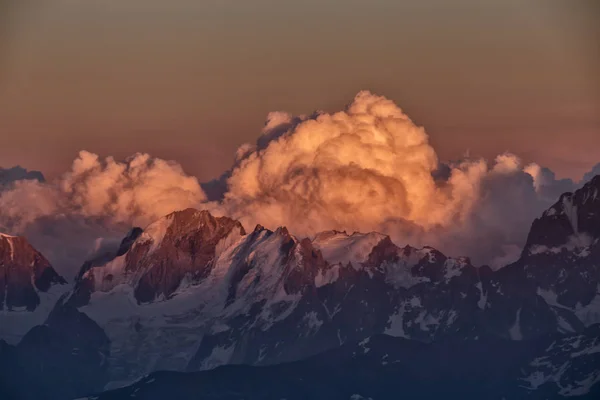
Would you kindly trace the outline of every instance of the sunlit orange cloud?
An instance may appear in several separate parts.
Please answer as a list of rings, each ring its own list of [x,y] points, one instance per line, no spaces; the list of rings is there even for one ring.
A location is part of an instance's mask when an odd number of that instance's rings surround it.
[[[55,250],[80,246],[79,254],[91,251],[97,244],[88,240],[107,237],[116,240],[133,225],[144,226],[173,211],[193,207],[239,219],[250,231],[257,223],[273,229],[284,225],[298,237],[311,236],[323,230],[376,231],[390,235],[396,243],[434,246],[451,255],[469,255],[478,263],[490,263],[496,267],[515,258],[523,246],[531,221],[556,200],[559,194],[580,185],[570,180],[557,180],[553,172],[536,164],[525,165],[514,155],[504,152],[491,161],[480,158],[465,158],[452,163],[441,163],[424,128],[418,126],[390,99],[362,90],[342,111],[297,117],[281,112],[269,114],[263,131],[254,144],[243,144],[235,154],[235,163],[217,184],[222,186],[222,199],[207,195],[196,178],[187,174],[179,164],[140,153],[119,162],[111,157],[104,159],[83,150],[67,172],[47,183],[29,180],[17,181],[0,193],[0,230],[25,235],[51,259]]]

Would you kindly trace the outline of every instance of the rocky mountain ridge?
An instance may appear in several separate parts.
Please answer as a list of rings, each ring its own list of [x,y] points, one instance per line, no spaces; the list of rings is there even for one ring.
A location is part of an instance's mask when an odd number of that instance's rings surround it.
[[[51,343],[57,335],[68,337],[65,326],[90,340],[77,341],[78,354],[84,354],[88,371],[97,370],[107,388],[124,386],[155,370],[200,371],[228,364],[269,365],[292,362],[381,334],[422,343],[437,343],[453,337],[468,341],[489,340],[533,341],[551,335],[577,335],[600,321],[600,262],[599,199],[600,177],[595,178],[578,191],[564,195],[534,223],[520,260],[498,270],[473,266],[468,258],[450,258],[432,248],[398,247],[389,237],[376,233],[323,232],[312,238],[298,239],[282,227],[273,231],[259,226],[247,234],[239,222],[192,209],[173,213],[144,229],[134,229],[123,241],[118,251],[106,260],[85,263],[72,290],[58,301],[34,343]],[[555,376],[557,371],[536,381],[539,388]],[[99,380],[81,378],[98,392]],[[66,344],[52,355],[57,357],[68,348]]]

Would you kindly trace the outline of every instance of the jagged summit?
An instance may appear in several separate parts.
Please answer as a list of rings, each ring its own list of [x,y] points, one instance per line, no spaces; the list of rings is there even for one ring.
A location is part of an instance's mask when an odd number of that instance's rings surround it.
[[[217,231],[224,231],[231,230],[234,226],[244,234],[244,229],[240,222],[226,217],[214,217],[209,211],[203,210],[198,210],[191,208],[174,212],[164,217],[153,223],[146,228],[141,236],[140,240],[151,240],[158,243],[164,239],[172,239],[200,232],[204,232],[208,235],[216,234]]]
[[[514,340],[532,339],[548,333],[577,332],[596,321],[597,264],[593,259],[598,252],[590,247],[590,256],[569,248],[559,253],[538,248],[534,255],[528,253],[513,265],[494,271],[487,267],[476,268],[467,257],[452,258],[429,246],[421,248],[395,244],[389,236],[375,232],[369,233],[326,231],[309,238],[297,238],[284,227],[271,230],[258,225],[248,234],[239,222],[227,217],[215,217],[207,211],[188,209],[166,215],[144,229],[135,229],[125,236],[114,260],[85,271],[72,292],[59,306],[73,307],[96,323],[109,336],[115,366],[111,380],[117,381],[133,379],[159,368],[198,370],[229,363],[266,364],[295,360],[369,335],[381,333],[426,342],[448,337],[475,338],[487,335]],[[596,204],[594,181],[582,191],[565,197],[556,205],[566,212],[567,199],[572,199],[577,208],[592,216],[600,210]]]
[[[118,255],[113,261],[88,269],[63,304],[84,313],[106,330],[115,353],[127,355],[128,363],[136,360],[144,372],[149,358],[158,357],[174,363],[180,368],[207,368],[236,360],[247,363],[267,363],[296,359],[306,352],[311,354],[339,343],[388,328],[400,336],[429,340],[445,331],[459,329],[468,323],[459,311],[448,314],[447,308],[459,307],[450,301],[453,295],[447,290],[430,299],[429,292],[440,285],[472,285],[479,281],[475,268],[466,260],[449,258],[432,248],[399,248],[388,236],[375,232],[349,234],[337,231],[322,232],[311,238],[298,239],[284,227],[271,230],[259,225],[248,234],[239,222],[225,217],[214,217],[209,212],[188,209],[170,214],[148,226],[144,231],[132,231],[124,240]],[[289,344],[278,347],[276,338],[260,332],[297,332],[302,346],[296,346],[294,337],[282,339]],[[475,306],[480,297],[480,290],[465,288],[464,301]],[[133,354],[131,344],[144,340],[147,351]],[[147,342],[147,337],[164,337],[167,342]],[[197,336],[201,332],[206,338],[198,349]],[[237,341],[244,337],[251,342],[242,346]],[[420,314],[424,319],[417,323],[410,322]],[[215,346],[224,348],[223,352],[213,353]],[[117,369],[123,376],[135,373]],[[194,355],[192,359],[184,358],[180,354]]]
[[[585,236],[595,239],[600,238],[600,174],[588,182],[580,189],[572,193],[568,192],[561,195],[558,201],[533,222],[524,251],[531,251],[533,246],[544,246],[548,248],[555,248],[566,245],[571,241],[580,238],[585,240]]]
[[[326,231],[309,238],[296,238],[284,226],[271,230],[259,225],[248,234],[239,222],[227,217],[215,217],[207,211],[188,209],[169,214],[143,229],[135,228],[128,233],[109,261],[90,263],[82,270],[73,290],[57,304],[51,315],[63,315],[59,325],[77,329],[79,337],[94,337],[93,330],[106,335],[99,353],[94,344],[88,347],[89,354],[105,354],[110,363],[109,380],[117,385],[134,380],[158,369],[201,371],[225,364],[265,365],[295,360],[381,333],[418,342],[443,342],[450,337],[462,340],[493,338],[513,341],[534,340],[549,334],[574,334],[600,321],[600,246],[593,225],[600,212],[598,176],[577,192],[564,195],[533,224],[528,245],[519,261],[498,270],[473,266],[467,257],[452,258],[431,247],[397,246],[389,236],[375,232],[367,233]],[[13,238],[3,239],[4,258],[10,254]]]
[[[564,326],[571,324],[563,313],[567,310],[575,314],[580,324],[589,325],[600,322],[600,176],[596,176],[579,190],[561,195],[558,201],[533,222],[525,248],[516,266],[524,271],[529,279],[537,285],[537,292],[550,306]]]
[[[141,303],[150,302],[160,297],[170,297],[185,279],[193,281],[200,281],[209,273],[217,256],[246,232],[239,222],[226,217],[214,217],[207,211],[199,211],[192,208],[172,213],[151,224],[144,230],[134,228],[123,241],[114,259],[103,265],[83,266],[81,278],[76,287],[74,300],[77,305],[87,304],[93,291],[107,292],[119,285],[126,284],[134,288],[136,300]]]

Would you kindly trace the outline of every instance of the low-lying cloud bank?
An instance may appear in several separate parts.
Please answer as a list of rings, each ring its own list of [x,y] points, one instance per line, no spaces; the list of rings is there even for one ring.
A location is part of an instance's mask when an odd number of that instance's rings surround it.
[[[310,236],[322,230],[377,231],[389,234],[398,244],[431,245],[451,255],[470,255],[476,263],[490,263],[497,268],[515,259],[523,245],[532,220],[555,201],[561,193],[574,190],[600,171],[600,163],[580,182],[556,178],[553,172],[535,164],[523,165],[515,155],[503,154],[491,162],[481,159],[468,159],[441,164],[423,128],[417,126],[391,100],[362,91],[345,110],[337,113],[316,113],[310,116],[294,116],[281,112],[271,113],[256,144],[240,146],[234,164],[220,180],[204,185],[207,194],[195,178],[187,175],[178,164],[138,154],[121,163],[112,159],[100,160],[97,155],[82,151],[69,171],[56,181],[47,183],[34,180],[18,180],[5,187],[0,194],[0,229],[28,236],[69,277],[99,237],[109,241],[119,237],[132,225],[144,225],[170,212],[188,207],[206,208],[215,213],[240,219],[248,229],[259,223],[271,228],[284,225],[298,236]]]

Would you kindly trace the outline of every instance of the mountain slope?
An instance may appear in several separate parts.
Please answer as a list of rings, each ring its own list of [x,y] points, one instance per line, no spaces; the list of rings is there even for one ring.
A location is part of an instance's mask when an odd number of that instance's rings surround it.
[[[313,239],[298,240],[283,228],[271,231],[259,226],[246,236],[232,220],[216,220],[207,213],[187,210],[187,218],[177,218],[178,213],[160,221],[138,237],[127,251],[104,266],[96,266],[84,272],[75,289],[60,307],[74,307],[95,322],[110,338],[111,385],[121,385],[157,369],[194,371],[233,363],[265,365],[296,360],[379,333],[383,333],[427,342],[458,334],[465,338],[474,338],[490,332],[501,337],[522,339],[557,330],[555,316],[545,302],[539,301],[534,287],[514,287],[511,276],[498,275],[488,268],[476,268],[466,259],[452,259],[431,248],[396,247],[387,236],[376,234],[367,235],[326,232]],[[139,298],[143,277],[170,263],[169,270],[183,270],[167,295]],[[192,249],[202,248],[204,242],[203,261],[195,264]],[[195,218],[212,222],[180,224]],[[161,255],[161,249],[176,249],[167,255]],[[343,252],[346,247],[356,251]]]
[[[568,336],[545,337],[540,340],[521,342],[490,338],[471,340],[453,338],[430,344],[385,336],[375,336],[356,344],[349,344],[302,361],[269,367],[228,366],[197,373],[177,373],[161,372],[153,373],[127,388],[105,393],[93,398],[100,400],[116,400],[134,398],[147,400],[169,398],[187,399],[206,398],[222,400],[246,399],[311,399],[344,400],[367,399],[381,400],[402,398],[419,399],[457,398],[466,399],[527,399],[594,398],[578,396],[591,390],[598,391],[599,382],[600,358],[594,356],[600,343],[598,337],[600,325],[580,334]],[[556,381],[544,374],[554,368],[560,371],[562,380]],[[566,345],[580,342],[576,355]],[[535,388],[526,385],[533,375]]]
[[[467,258],[449,258],[433,248],[398,247],[386,235],[324,231],[313,238],[297,239],[283,227],[272,231],[259,226],[247,234],[239,222],[224,217],[216,218],[205,211],[187,210],[174,213],[141,230],[133,230],[124,240],[118,252],[102,262],[85,263],[72,291],[58,303],[52,315],[64,315],[64,326],[84,320],[91,337],[99,337],[85,348],[92,354],[96,342],[107,363],[92,363],[93,368],[107,372],[108,387],[124,386],[155,370],[198,371],[229,364],[268,365],[294,361],[381,333],[425,343],[441,342],[449,338],[472,340],[494,338],[526,342],[558,333],[575,334],[594,324],[598,310],[597,295],[591,290],[598,281],[598,233],[594,228],[600,209],[596,194],[600,181],[597,177],[579,191],[565,195],[534,224],[520,260],[495,272],[487,267],[474,267]],[[59,327],[49,319],[48,326]]]
[[[0,396],[3,400],[52,399],[71,399],[95,391],[101,391],[108,380],[108,365],[107,361],[108,341],[102,330],[84,315],[74,310],[60,313],[53,312],[45,325],[37,326],[30,330],[15,347],[0,341]]]
[[[488,284],[467,259],[450,259],[433,249],[398,248],[387,236],[376,234],[363,235],[328,232],[318,235],[314,240],[294,238],[284,227],[271,231],[259,226],[248,235],[237,222],[224,218],[215,218],[206,212],[186,210],[171,215],[152,225],[133,242],[128,250],[105,265],[86,267],[73,292],[59,307],[74,307],[91,318],[105,331],[111,342],[112,382],[121,384],[157,369],[204,369],[228,363],[268,364],[294,360],[384,331],[401,336],[427,341],[458,332],[468,337],[477,336],[479,315],[483,309],[481,302],[483,288]],[[335,252],[348,246],[356,250],[348,257],[339,259]]]
[[[563,194],[557,203],[550,208],[534,222],[521,258],[518,263],[525,272],[528,278],[536,283],[538,292],[552,308],[564,325],[569,323],[566,319],[567,312],[574,313],[582,324],[588,325],[600,322],[600,176],[596,176],[581,189],[573,193]]]
[[[12,236],[0,233],[0,338],[14,344],[18,342],[27,331],[37,325],[43,323],[57,300],[68,288],[66,280],[57,274],[46,258],[29,244],[25,238]]]

